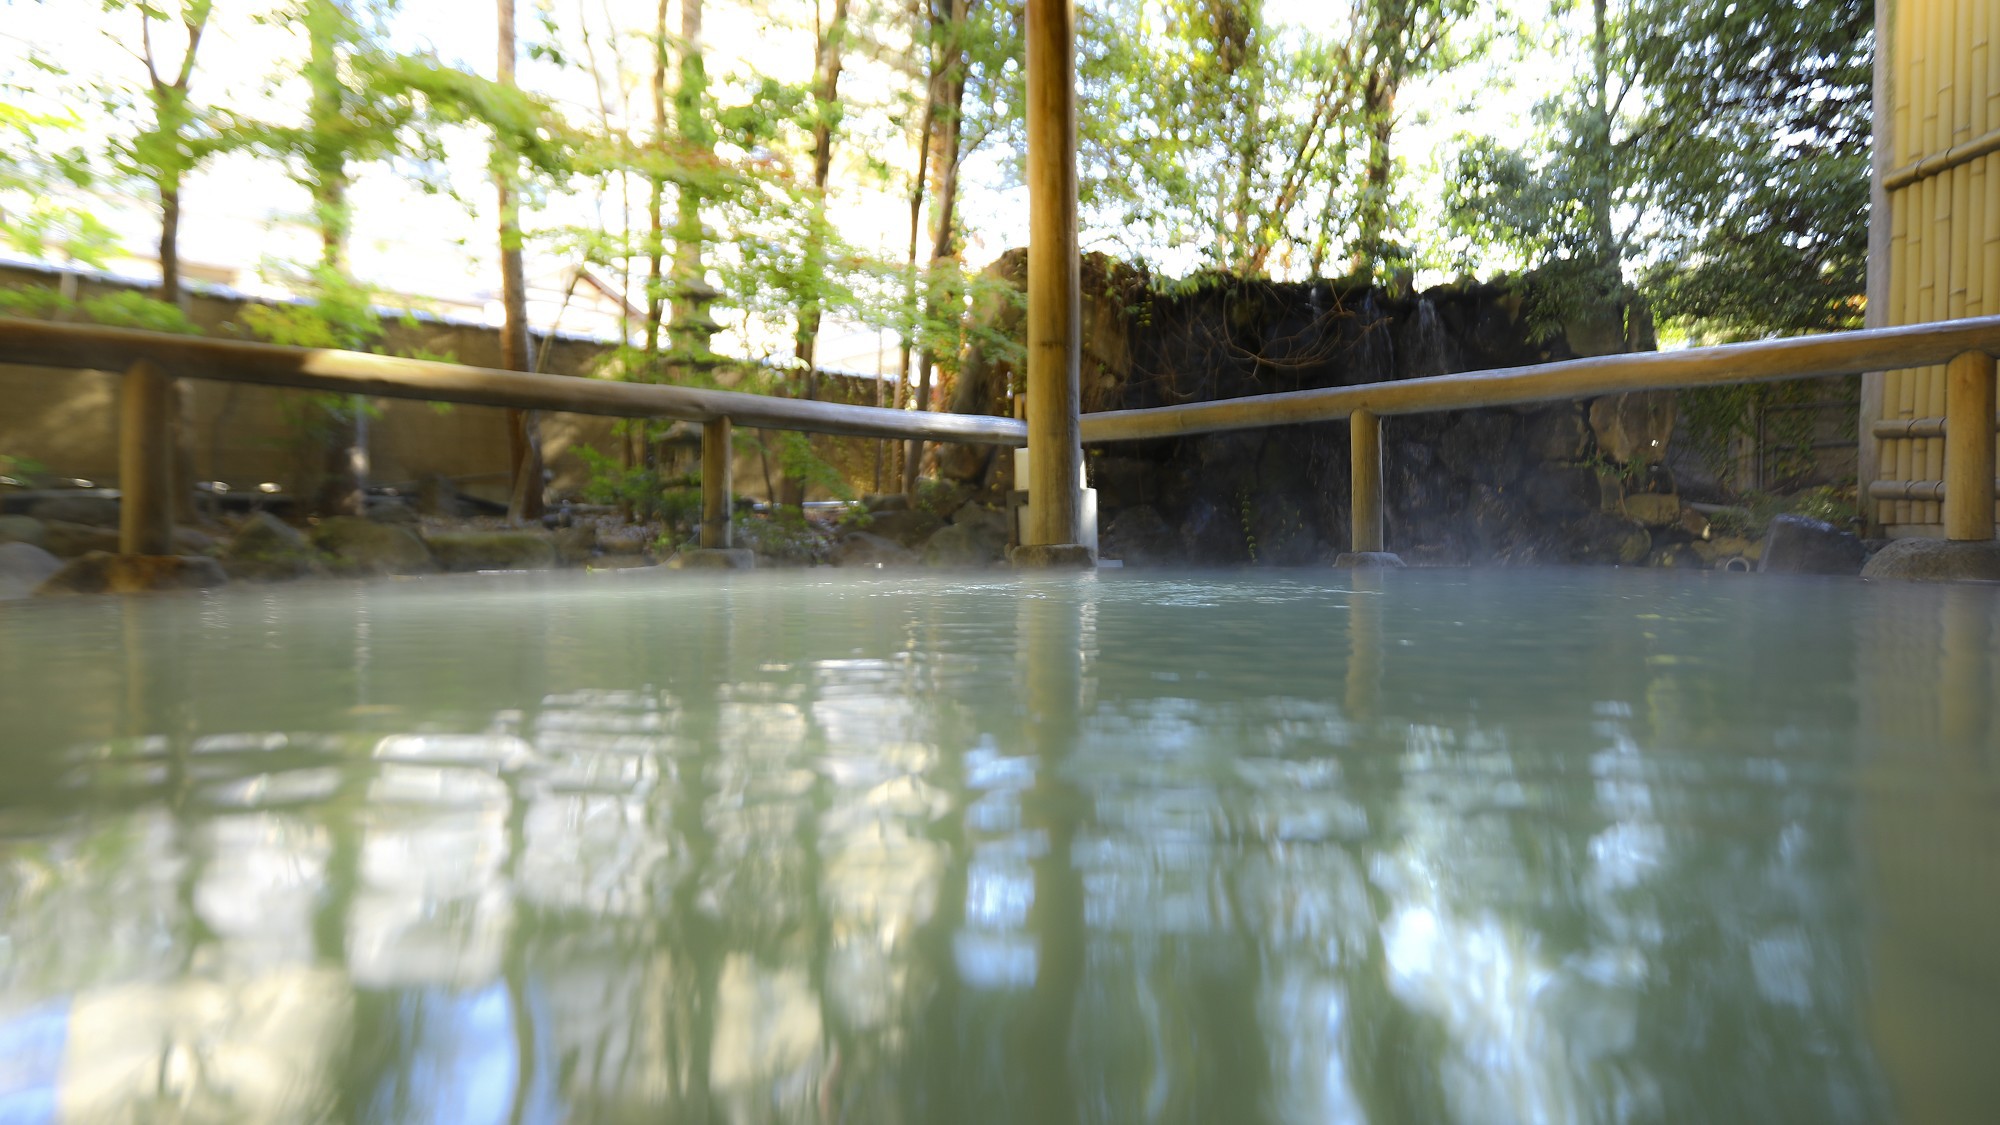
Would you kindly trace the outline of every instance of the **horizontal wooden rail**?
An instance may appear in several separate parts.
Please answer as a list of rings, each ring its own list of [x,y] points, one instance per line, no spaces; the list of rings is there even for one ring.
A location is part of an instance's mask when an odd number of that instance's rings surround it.
[[[1877,439],[1894,440],[1938,438],[1945,436],[1946,420],[1942,417],[1921,417],[1902,419],[1878,419],[1871,427],[1871,432]],[[1996,430],[2000,430],[2000,416],[1995,419]]]
[[[308,349],[125,329],[0,318],[0,363],[124,372],[137,362],[148,361],[170,377],[270,385],[351,394],[623,417],[673,419],[704,423],[726,417],[739,426],[873,438],[910,439],[1017,446],[1026,444],[1026,424],[1011,418],[907,411],[713,390],[517,372],[329,349]]]
[[[1910,481],[1874,481],[1868,487],[1869,497],[1876,500],[1897,501],[1937,502],[1945,500],[1947,489],[1943,480],[1914,480]],[[2000,487],[2000,480],[1996,480],[1996,487]]]
[[[1884,190],[1891,192],[1897,191],[1966,163],[2000,151],[2000,128],[1952,146],[1940,152],[1885,174],[1882,181]]]
[[[1093,413],[1081,417],[1084,443],[1166,438],[1240,429],[1341,420],[1362,408],[1383,416],[1591,397],[1604,394],[1832,376],[1944,364],[1961,353],[1977,350],[2000,355],[2000,315],[1923,324],[1667,352],[1629,353],[1484,372],[1272,394],[1165,407]]]

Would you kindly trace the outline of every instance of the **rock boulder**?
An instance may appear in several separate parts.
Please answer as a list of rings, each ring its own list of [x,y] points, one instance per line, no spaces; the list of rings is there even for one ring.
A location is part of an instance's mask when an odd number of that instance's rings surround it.
[[[1858,537],[1823,521],[1795,515],[1781,515],[1771,521],[1764,541],[1759,572],[1824,575],[1853,575],[1861,573],[1866,551]]]
[[[331,568],[341,573],[375,575],[409,575],[435,572],[437,566],[423,540],[406,527],[353,517],[333,517],[320,521],[311,534],[311,543],[331,558]]]
[[[831,564],[837,567],[870,568],[891,568],[916,566],[920,560],[915,553],[898,542],[870,532],[850,532],[835,545],[831,554]]]
[[[441,566],[447,571],[464,572],[499,570],[546,570],[556,565],[555,546],[550,536],[539,531],[494,530],[433,533],[426,537],[426,543]]]
[[[209,588],[226,584],[229,578],[221,563],[204,556],[126,556],[102,552],[93,552],[70,561],[41,584],[35,592],[42,596],[97,593],[128,593],[164,590]]]
[[[1891,543],[1875,554],[1861,571],[1864,578],[1922,581],[2000,581],[2000,541],[1968,542],[1922,539],[1902,539]]]
[[[0,600],[14,599],[28,596],[42,583],[62,568],[62,561],[43,549],[27,542],[0,542]]]
[[[0,543],[26,543],[40,548],[46,546],[46,534],[44,524],[39,520],[28,516],[10,515],[0,515]]]
[[[247,518],[221,551],[222,566],[230,577],[262,581],[294,579],[324,572],[321,558],[304,533],[266,512],[258,512]]]
[[[921,558],[926,566],[950,568],[988,568],[1004,562],[1009,539],[1003,525],[980,521],[950,524],[935,533],[925,545]]]
[[[915,549],[924,543],[945,524],[941,518],[927,511],[916,510],[873,513],[866,527],[867,533],[897,542],[906,548]]]

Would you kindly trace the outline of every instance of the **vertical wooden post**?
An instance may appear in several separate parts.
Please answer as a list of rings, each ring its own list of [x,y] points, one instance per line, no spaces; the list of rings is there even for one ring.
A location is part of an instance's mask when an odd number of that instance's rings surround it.
[[[1996,363],[1993,356],[1976,350],[1955,357],[1946,368],[1946,415],[1944,481],[1944,526],[1948,540],[1987,541],[1995,537],[1995,391]]]
[[[120,433],[120,553],[127,555],[165,555],[171,553],[173,505],[172,493],[174,474],[172,413],[176,407],[174,383],[157,366],[142,360],[131,367],[122,379]]]
[[[1076,121],[1074,0],[1026,0],[1027,172],[1031,214],[1027,272],[1026,355],[1030,509],[1027,539],[1029,545],[1074,545],[1080,540],[1080,263],[1078,255],[1078,202],[1075,160]]]
[[[1893,37],[1895,22],[1889,0],[1875,6],[1876,47],[1872,76],[1872,149],[1867,264],[1865,279],[1865,327],[1876,328],[1891,325],[1893,234],[1892,199],[1883,182],[1895,159]],[[1884,506],[1869,496],[1869,485],[1882,478],[1882,448],[1873,431],[1874,423],[1884,416],[1885,372],[1864,372],[1860,379],[1857,465],[1858,503],[1870,535],[1880,536]]]
[[[700,544],[703,549],[728,549],[731,545],[732,470],[731,421],[726,417],[719,417],[703,423],[702,444],[702,475],[701,480],[703,509]]]
[[[1370,410],[1360,409],[1350,415],[1351,443],[1351,553],[1374,553],[1384,551],[1382,479],[1381,418]]]

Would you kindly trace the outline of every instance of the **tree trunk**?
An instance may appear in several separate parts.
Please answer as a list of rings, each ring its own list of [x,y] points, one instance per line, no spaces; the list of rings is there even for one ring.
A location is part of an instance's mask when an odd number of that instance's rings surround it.
[[[647,381],[655,381],[666,295],[663,261],[665,251],[664,178],[656,173],[649,176],[647,264],[645,340]],[[666,148],[668,121],[666,93],[669,63],[667,32],[668,0],[658,0],[655,29],[655,65],[651,83],[655,143],[663,152]]]
[[[961,158],[963,100],[967,82],[967,61],[963,38],[971,0],[952,0],[945,40],[944,66],[939,67],[934,108],[944,110],[934,132],[935,151],[929,162],[936,180],[931,269],[933,276],[941,262],[956,255],[955,206]],[[917,371],[916,406],[920,412],[930,409],[933,371],[937,360],[937,346],[932,343],[923,348]],[[924,452],[923,440],[910,440],[905,464],[904,492],[914,498]],[[927,317],[934,322],[944,319],[934,284],[925,295]],[[951,316],[959,316],[959,310],[951,309]]]
[[[1593,65],[1592,136],[1597,168],[1590,181],[1588,202],[1591,210],[1592,236],[1600,263],[1609,271],[1617,271],[1618,257],[1612,214],[1611,171],[1611,137],[1609,71],[1609,33],[1607,23],[1607,0],[1594,0],[1592,48]]]
[[[504,317],[501,335],[502,367],[516,371],[530,370],[524,271],[518,206],[513,183],[519,163],[505,139],[496,137],[496,187],[498,199],[501,276]],[[538,521],[543,513],[543,478],[537,417],[532,411],[510,410],[507,414],[513,485],[508,517],[515,522]],[[516,56],[514,0],[498,0],[498,36],[497,79],[504,86],[514,86]]]
[[[1356,275],[1371,274],[1384,265],[1388,256],[1388,237],[1392,225],[1390,200],[1393,159],[1391,146],[1396,86],[1386,74],[1377,73],[1367,79],[1363,96],[1364,124],[1368,143],[1358,236],[1352,267]]]
[[[899,359],[899,380],[895,388],[894,407],[900,410],[913,401],[910,391],[914,342],[921,317],[921,297],[918,280],[917,259],[923,202],[927,194],[930,159],[936,125],[941,69],[938,65],[936,50],[931,50],[925,89],[925,101],[918,137],[918,166],[910,194],[909,234],[906,270],[908,311],[911,318],[911,325],[902,335]],[[904,452],[903,492],[913,496],[915,477],[908,467],[915,458]],[[907,446],[920,453],[922,443],[910,442]]]
[[[682,358],[698,358],[709,354],[715,326],[709,311],[712,294],[706,280],[700,191],[691,184],[683,183],[678,190],[676,223],[674,229],[672,346]],[[681,0],[682,14],[680,75],[676,96],[676,124],[683,146],[696,161],[712,152],[715,139],[704,112],[708,84],[701,45],[703,0]]]
[[[832,23],[816,30],[815,111],[813,133],[813,195],[804,251],[807,285],[817,285],[825,269],[826,190],[830,174],[833,140],[832,124],[829,117],[837,103],[842,64],[841,51],[848,17],[849,0],[835,0]],[[803,366],[801,397],[809,400],[817,398],[816,344],[824,309],[816,293],[809,293],[801,304],[795,336],[795,356]],[[783,502],[798,505],[805,499],[806,485],[802,479],[787,478]],[[817,23],[819,0],[815,0],[815,17]]]
[[[316,514],[357,516],[365,514],[365,490],[370,458],[365,443],[365,398],[346,396],[318,396],[307,412],[309,436],[320,439],[319,484],[309,505]],[[336,143],[318,143],[305,154],[322,245],[321,267],[324,272],[343,279],[347,276],[350,222],[346,202],[348,183],[345,155]],[[307,77],[311,92],[308,117],[315,139],[338,134],[344,111],[333,23],[332,0],[312,0],[318,10],[307,22],[310,44]]]
[[[816,36],[817,48],[815,94],[816,109],[813,133],[813,206],[805,255],[809,281],[815,281],[822,266],[827,184],[830,177],[833,136],[829,114],[838,101],[838,90],[842,67],[842,48],[849,12],[849,0],[835,0],[832,22]],[[820,300],[810,296],[802,305],[795,340],[795,356],[804,366],[803,398],[814,399],[817,393],[816,342],[823,311]]]

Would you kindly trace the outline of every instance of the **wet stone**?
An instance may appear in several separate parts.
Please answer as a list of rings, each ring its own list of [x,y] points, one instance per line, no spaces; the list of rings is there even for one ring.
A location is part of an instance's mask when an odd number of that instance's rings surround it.
[[[920,560],[916,553],[894,541],[869,532],[851,532],[842,538],[833,549],[830,560],[833,566],[859,568],[887,568],[916,566]]]
[[[1830,575],[1853,575],[1861,572],[1866,552],[1858,537],[1823,521],[1795,515],[1781,515],[1772,520],[1765,537],[1759,571],[1767,573]]]

